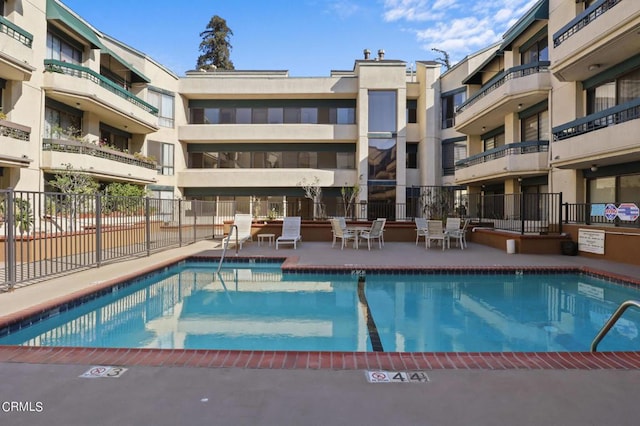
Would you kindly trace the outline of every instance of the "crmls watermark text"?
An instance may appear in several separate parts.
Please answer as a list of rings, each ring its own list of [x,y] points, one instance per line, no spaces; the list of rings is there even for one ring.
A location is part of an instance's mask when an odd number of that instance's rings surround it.
[[[42,402],[38,401],[3,401],[0,405],[0,410],[5,413],[14,412],[35,412],[39,413],[42,412],[44,407]]]

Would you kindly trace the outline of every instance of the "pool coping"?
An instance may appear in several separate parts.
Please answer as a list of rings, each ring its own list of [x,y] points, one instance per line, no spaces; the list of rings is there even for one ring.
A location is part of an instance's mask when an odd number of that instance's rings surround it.
[[[281,369],[391,370],[404,371],[454,369],[505,370],[534,370],[539,369],[562,370],[570,369],[591,370],[615,369],[640,370],[640,352],[406,352],[349,352],[206,350],[129,348],[42,347],[0,346],[0,362],[47,364],[68,364],[142,366],[170,366],[219,368],[224,367]],[[439,273],[459,274],[478,271],[482,274],[527,272],[532,273],[577,272],[607,279],[618,284],[640,287],[640,279],[587,266],[418,266],[378,266],[351,264],[345,265],[298,265],[298,256],[244,256],[233,259],[237,261],[282,261],[282,272],[310,273],[328,270],[337,273]],[[160,271],[188,260],[219,260],[220,256],[197,253],[175,257],[118,277],[101,282],[84,289],[71,293],[5,316],[0,317],[0,330],[21,328],[47,317],[60,306],[101,293],[146,274]]]

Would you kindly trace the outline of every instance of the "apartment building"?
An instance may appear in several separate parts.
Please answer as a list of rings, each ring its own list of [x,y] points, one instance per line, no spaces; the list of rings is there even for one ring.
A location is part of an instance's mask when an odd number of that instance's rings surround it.
[[[640,3],[633,0],[540,0],[507,31],[500,42],[471,54],[443,73],[440,64],[430,61],[409,62],[385,58],[385,51],[364,51],[349,70],[332,70],[328,77],[292,77],[285,70],[193,70],[179,77],[143,53],[99,31],[57,0],[0,1],[0,108],[0,188],[46,191],[54,174],[69,167],[90,174],[102,183],[125,182],[146,186],[156,197],[235,201],[237,210],[256,213],[253,205],[258,199],[277,207],[279,214],[311,215],[305,208],[304,184],[320,185],[328,211],[339,204],[343,187],[360,187],[359,201],[389,205],[388,217],[411,217],[406,210],[420,186],[449,186],[474,195],[561,192],[568,203],[639,201],[640,188],[640,145],[637,140],[640,58]]]

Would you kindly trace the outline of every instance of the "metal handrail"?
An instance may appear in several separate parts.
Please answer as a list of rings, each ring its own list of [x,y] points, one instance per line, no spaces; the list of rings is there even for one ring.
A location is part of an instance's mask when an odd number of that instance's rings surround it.
[[[237,225],[233,224],[230,229],[229,235],[226,238],[226,240],[223,246],[223,249],[219,264],[219,265],[216,272],[219,273],[228,247],[229,241],[231,238],[232,233],[233,235],[233,231],[235,228],[236,248],[236,255],[237,257],[239,244],[238,237],[238,229]]]
[[[615,324],[617,321],[626,310],[628,308],[632,306],[640,309],[640,302],[633,300],[627,300],[621,304],[601,329],[597,335],[594,339],[591,345],[590,352],[596,352],[598,345],[602,339]]]

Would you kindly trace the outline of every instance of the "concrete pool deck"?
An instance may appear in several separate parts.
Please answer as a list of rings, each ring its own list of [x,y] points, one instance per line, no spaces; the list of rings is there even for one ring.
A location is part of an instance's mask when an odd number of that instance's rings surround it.
[[[365,368],[355,369],[316,365],[305,368],[245,368],[249,364],[235,362],[236,367],[194,368],[178,363],[157,363],[149,353],[130,362],[108,362],[128,359],[120,354],[115,358],[91,351],[80,356],[28,349],[15,356],[10,350],[0,350],[0,421],[2,425],[148,424],[248,424],[388,424],[479,425],[512,424],[527,425],[550,424],[636,424],[637,387],[640,382],[640,369],[633,363],[615,368],[558,365],[554,367],[524,366],[520,368],[465,368],[454,364],[450,368],[425,370],[431,381],[424,383],[367,383]],[[258,246],[255,242],[244,245],[241,256],[295,257],[299,265],[398,266],[588,267],[637,280],[640,275],[640,266],[613,263],[580,257],[513,254],[471,243],[466,251],[454,247],[444,251],[410,243],[387,243],[383,250],[345,249],[318,242],[303,243],[298,249]],[[106,265],[31,285],[0,295],[0,321],[34,305],[45,304],[81,290],[183,257],[203,253],[218,257],[220,250],[208,241],[128,261]],[[129,369],[119,378],[78,378],[92,365],[121,365]],[[2,403],[9,401],[42,402],[42,412],[5,412]],[[391,364],[400,372],[407,364]],[[200,367],[214,364],[195,362]],[[236,256],[232,248],[227,256]]]

